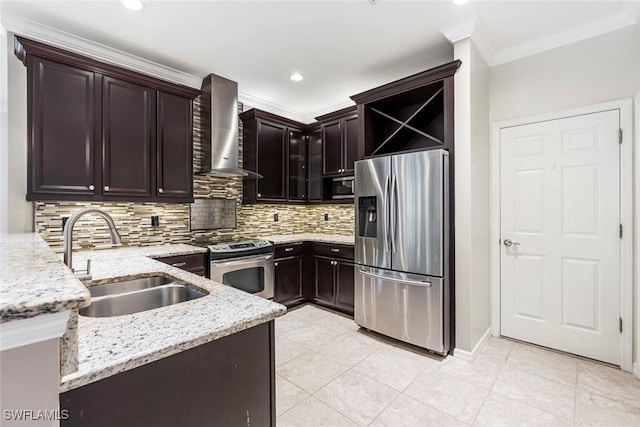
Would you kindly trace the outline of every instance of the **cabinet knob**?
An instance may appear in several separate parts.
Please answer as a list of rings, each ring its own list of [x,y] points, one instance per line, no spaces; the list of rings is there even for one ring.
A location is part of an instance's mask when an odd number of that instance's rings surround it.
[[[111,189],[110,188],[107,184],[105,187],[104,185],[104,191],[107,192]]]
[[[261,197],[261,193],[259,193],[258,192],[257,197]]]
[[[278,266],[278,262],[274,262],[274,266],[277,267]]]
[[[89,185],[88,188],[89,190],[93,191],[95,189],[94,185]]]
[[[163,188],[158,188],[158,192],[161,193],[163,193]]]

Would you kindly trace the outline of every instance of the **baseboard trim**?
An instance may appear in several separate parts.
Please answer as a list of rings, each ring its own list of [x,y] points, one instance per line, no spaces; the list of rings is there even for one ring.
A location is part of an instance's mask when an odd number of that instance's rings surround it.
[[[468,351],[457,348],[454,349],[453,356],[459,359],[472,363],[481,351],[492,334],[492,329],[490,326],[483,335],[470,352]]]

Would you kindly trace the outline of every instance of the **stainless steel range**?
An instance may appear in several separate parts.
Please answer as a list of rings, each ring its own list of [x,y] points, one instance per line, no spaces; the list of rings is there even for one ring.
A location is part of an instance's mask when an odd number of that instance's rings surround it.
[[[272,299],[274,295],[274,243],[266,240],[252,240],[248,241],[215,244],[208,246],[210,266],[210,279],[217,282],[222,283],[267,299]]]

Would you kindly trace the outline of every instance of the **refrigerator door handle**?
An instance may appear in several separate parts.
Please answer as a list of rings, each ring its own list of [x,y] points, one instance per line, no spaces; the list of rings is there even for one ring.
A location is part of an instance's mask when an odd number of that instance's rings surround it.
[[[388,217],[390,214],[388,211],[383,217],[383,235],[385,250],[385,252],[389,252],[389,223],[390,221]],[[387,175],[385,182],[384,198],[384,202],[389,201],[390,185],[390,179]]]
[[[419,281],[407,279],[403,279],[385,276],[369,272],[363,269],[359,269],[360,273],[364,275],[385,280],[417,286],[430,287],[432,286],[431,282],[425,281]]]
[[[392,252],[396,254],[397,238],[398,209],[398,186],[396,174],[393,174],[391,188],[391,198],[392,196],[391,205],[392,218],[391,231],[391,244]]]

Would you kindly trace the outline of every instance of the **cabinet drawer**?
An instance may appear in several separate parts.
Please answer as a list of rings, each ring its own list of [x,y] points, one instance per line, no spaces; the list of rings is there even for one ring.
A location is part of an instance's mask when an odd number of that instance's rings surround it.
[[[350,259],[350,260],[354,259],[354,247],[349,245],[317,243],[313,246],[315,247],[314,251],[315,255],[327,256],[328,257]]]
[[[166,257],[157,258],[158,261],[168,264],[174,267],[178,268],[198,274],[203,275],[205,269],[206,257],[206,253],[201,254],[197,254],[185,255]]]
[[[274,256],[276,259],[281,258],[289,257],[303,254],[303,242],[295,242],[297,243],[275,245],[275,254]]]

